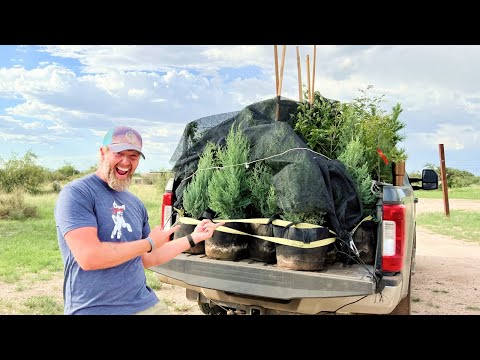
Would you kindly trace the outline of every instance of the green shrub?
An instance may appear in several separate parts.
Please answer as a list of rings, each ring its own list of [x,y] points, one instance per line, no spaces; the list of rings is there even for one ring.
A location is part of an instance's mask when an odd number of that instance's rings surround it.
[[[385,182],[392,182],[391,167],[383,162],[376,150],[380,148],[390,162],[406,160],[406,153],[404,149],[398,147],[399,143],[405,139],[405,135],[400,132],[406,126],[399,118],[402,111],[400,104],[395,105],[389,114],[382,110],[381,105],[383,96],[371,98],[367,96],[367,92],[372,86],[368,86],[366,90],[359,90],[363,93],[351,103],[342,103],[324,98],[317,90],[314,95],[314,102],[312,106],[307,102],[299,102],[298,111],[294,120],[294,129],[305,138],[309,147],[313,150],[332,159],[337,159],[345,150],[350,142],[358,138],[364,151],[361,163],[366,163],[370,178]]]
[[[260,216],[269,218],[278,213],[280,209],[277,204],[277,199],[274,185],[273,184],[273,176],[272,171],[268,166],[263,163],[256,162],[250,177],[248,179],[250,185],[252,201],[252,205],[260,215]]]
[[[364,156],[364,151],[362,145],[357,136],[357,138],[348,143],[343,153],[341,153],[338,159],[346,166],[347,170],[352,176],[357,188],[357,191],[360,196],[363,206],[363,210],[364,216],[370,215],[374,212],[377,198],[371,191],[372,179],[368,169],[368,165]]]
[[[250,146],[246,137],[241,131],[233,126],[227,135],[225,147],[217,149],[218,165],[223,168],[214,170],[210,182],[208,189],[208,193],[210,209],[216,212],[218,217],[225,219],[245,218],[246,214],[246,209],[252,202],[248,179],[248,170],[244,164],[248,162],[250,151]]]
[[[325,222],[325,218],[324,220],[326,213],[324,212],[310,213],[299,213],[301,212],[293,213],[287,213],[284,213],[281,217],[283,220],[297,223],[307,223],[322,226]]]
[[[17,220],[21,220],[38,216],[37,208],[26,204],[24,192],[19,189],[17,189],[9,193],[0,193],[0,219]]]
[[[445,169],[447,184],[448,188],[462,188],[472,186],[470,185],[480,184],[480,177],[475,176],[474,174],[464,170],[455,169],[455,168],[446,167]],[[441,180],[441,171],[440,167],[430,163],[426,163],[425,168],[426,168],[435,170],[439,176],[440,183],[439,184],[439,188],[442,188]]]
[[[4,161],[0,159],[3,165],[0,169],[0,191],[10,193],[17,189],[23,189],[32,194],[37,194],[41,191],[42,187],[47,181],[49,173],[47,169],[36,164],[37,157],[33,152],[29,151],[22,158],[18,159],[16,155],[13,155],[11,159]]]
[[[56,193],[60,192],[62,188],[60,182],[58,181],[53,181],[52,186],[52,188],[53,192],[57,192]]]
[[[65,163],[65,165],[54,171],[50,173],[50,180],[57,181],[61,182],[62,181],[66,182],[72,180],[77,177],[80,173],[81,172],[74,168],[74,166],[69,163]]]
[[[341,103],[324,98],[317,90],[314,95],[314,102],[312,106],[306,101],[299,103],[298,110],[295,121],[294,129],[301,134],[306,139],[308,147],[317,152],[330,158],[336,158],[339,149],[342,145],[340,141],[343,125],[343,120],[341,114]]]
[[[197,171],[190,181],[190,182],[186,187],[183,193],[183,206],[186,213],[195,218],[199,218],[208,207],[209,209],[209,203],[208,190],[210,181],[213,174],[213,168],[215,165],[215,152],[216,146],[208,141],[202,154],[199,159]]]

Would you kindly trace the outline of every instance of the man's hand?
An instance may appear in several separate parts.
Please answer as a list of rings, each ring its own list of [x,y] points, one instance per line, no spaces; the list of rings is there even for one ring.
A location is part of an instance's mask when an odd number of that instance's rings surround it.
[[[170,235],[179,229],[180,229],[180,225],[176,225],[166,230],[165,230],[160,226],[158,225],[153,228],[154,229],[150,232],[149,237],[153,239],[155,243],[155,247],[158,248],[162,246],[162,245],[170,240]]]
[[[208,219],[204,219],[196,226],[192,234],[191,233],[193,240],[194,238],[195,243],[198,243],[212,237],[214,232],[216,228],[225,224],[225,222],[215,223]]]

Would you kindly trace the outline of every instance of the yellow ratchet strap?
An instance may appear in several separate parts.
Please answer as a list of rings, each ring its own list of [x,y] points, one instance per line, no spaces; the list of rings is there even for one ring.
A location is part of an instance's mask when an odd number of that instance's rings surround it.
[[[327,245],[336,241],[336,237],[327,238],[318,240],[311,241],[310,243],[304,243],[301,241],[275,237],[264,236],[251,234],[237,230],[224,226],[220,226],[215,230],[218,231],[233,234],[250,236],[264,240],[276,243],[299,248],[314,248]],[[263,224],[267,225],[271,219],[265,218],[251,218],[249,219],[229,219],[227,220],[213,219],[212,222],[233,222],[250,223]],[[194,225],[199,224],[200,220],[187,217],[180,217],[177,222],[185,224]],[[305,223],[299,223],[291,226],[300,229],[324,228],[322,226]],[[277,219],[272,221],[272,224],[285,227],[291,224],[291,222]],[[329,233],[336,234],[330,230],[329,230]]]

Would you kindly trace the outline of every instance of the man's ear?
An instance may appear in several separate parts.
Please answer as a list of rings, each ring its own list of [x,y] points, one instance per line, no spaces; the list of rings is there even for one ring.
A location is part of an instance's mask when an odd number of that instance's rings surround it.
[[[106,155],[107,149],[105,146],[101,146],[103,147],[100,147],[100,151],[102,159],[104,159]]]

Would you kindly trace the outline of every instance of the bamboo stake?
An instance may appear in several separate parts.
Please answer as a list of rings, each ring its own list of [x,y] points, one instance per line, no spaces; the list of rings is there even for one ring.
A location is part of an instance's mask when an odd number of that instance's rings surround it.
[[[307,91],[309,103],[312,104],[311,97],[311,93],[310,72],[309,55],[306,56],[307,75]]]
[[[280,77],[278,93],[278,94],[276,95],[281,96],[281,94],[283,79],[284,68],[286,49],[286,45],[283,45],[282,50],[282,56],[280,72]]]
[[[312,99],[311,103],[313,106],[314,101],[315,91],[315,77],[316,59],[316,45],[314,45],[314,49],[313,66],[312,83]]]
[[[296,48],[297,56],[297,65],[298,77],[299,95],[299,101],[302,102],[303,100],[302,87],[301,72],[301,68],[299,50],[298,45]]]
[[[274,51],[275,67],[276,85],[276,96],[279,96],[279,82],[278,65],[278,56],[277,45],[274,45]]]

